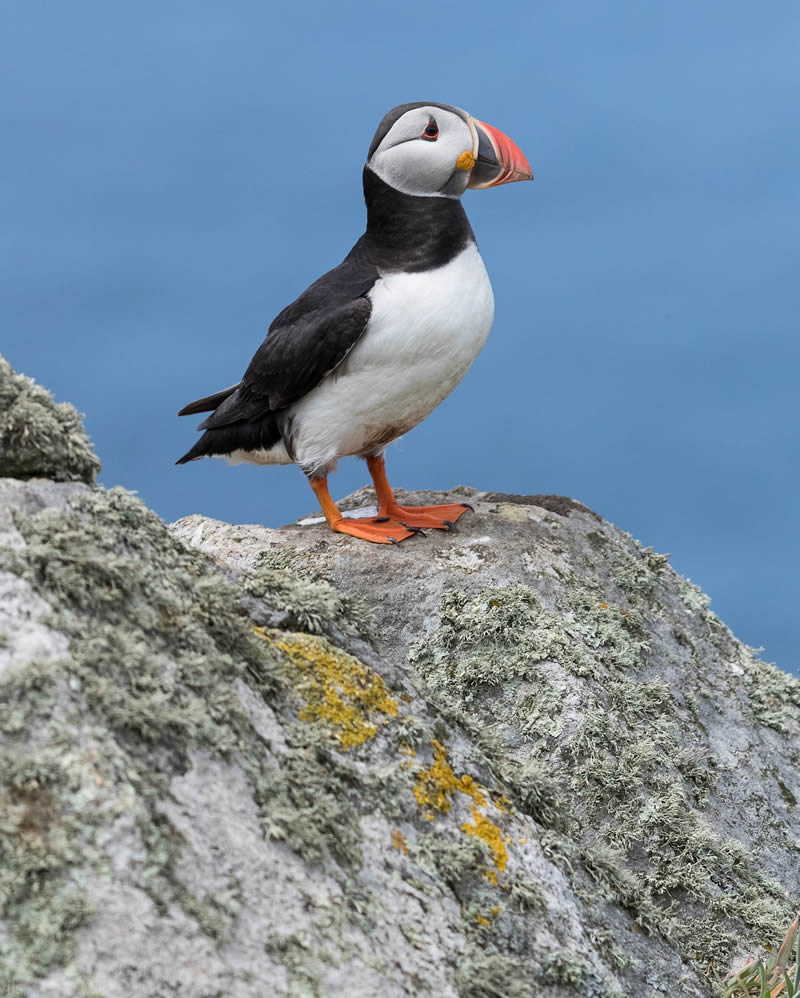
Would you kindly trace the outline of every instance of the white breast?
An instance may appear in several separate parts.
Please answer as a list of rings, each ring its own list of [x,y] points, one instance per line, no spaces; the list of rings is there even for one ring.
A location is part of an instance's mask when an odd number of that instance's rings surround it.
[[[367,330],[340,368],[293,407],[293,443],[296,461],[307,470],[331,465],[340,456],[377,453],[389,442],[417,425],[449,394],[465,374],[486,341],[493,319],[493,295],[488,276],[475,244],[471,243],[458,257],[439,269],[418,273],[391,272],[380,278],[370,293],[372,313]]]

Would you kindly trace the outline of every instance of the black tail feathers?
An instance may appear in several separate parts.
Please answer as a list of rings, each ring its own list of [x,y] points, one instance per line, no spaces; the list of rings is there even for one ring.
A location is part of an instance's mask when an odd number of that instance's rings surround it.
[[[227,398],[240,387],[240,383],[237,384],[211,395],[192,402],[182,408],[177,414],[179,416],[190,415],[214,410]]]
[[[259,419],[251,422],[244,421],[230,425],[206,430],[193,447],[175,463],[180,465],[205,456],[228,456],[239,449],[246,452],[253,451],[268,450],[281,439],[281,432],[276,414],[268,413]]]

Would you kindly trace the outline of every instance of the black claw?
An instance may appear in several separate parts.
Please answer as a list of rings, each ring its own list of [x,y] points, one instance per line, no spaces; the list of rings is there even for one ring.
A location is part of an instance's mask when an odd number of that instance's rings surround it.
[[[464,508],[474,512],[474,507],[471,505],[467,503],[461,503],[461,504]]]
[[[373,520],[374,523],[379,523],[388,522],[391,518],[387,516],[376,516]]]
[[[443,525],[447,527],[448,531],[453,532],[458,532],[456,525],[452,521],[448,520],[442,520]]]
[[[389,537],[388,540],[392,543],[396,545],[400,545],[400,541],[393,537]]]
[[[406,529],[415,534],[418,534],[422,536],[426,536],[423,528],[418,527],[414,526],[409,526],[408,524],[400,522]]]

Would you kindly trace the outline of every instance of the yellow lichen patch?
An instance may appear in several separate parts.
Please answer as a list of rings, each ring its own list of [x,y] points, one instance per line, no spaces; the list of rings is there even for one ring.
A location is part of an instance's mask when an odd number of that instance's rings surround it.
[[[468,796],[479,806],[484,806],[486,802],[485,792],[467,773],[457,778],[447,759],[446,748],[435,738],[431,743],[434,750],[434,760],[430,767],[422,770],[417,774],[414,793],[420,807],[425,808],[425,817],[429,820],[433,820],[433,809],[445,814],[449,812],[453,798],[458,791]]]
[[[406,743],[401,743],[399,747],[399,751],[403,754],[412,757],[416,756],[416,750],[410,745]]]
[[[508,854],[502,832],[496,824],[481,814],[474,805],[471,810],[474,823],[466,822],[462,824],[462,829],[466,834],[477,838],[484,842],[489,849],[496,869],[501,872],[505,870],[508,860]]]
[[[458,791],[468,796],[479,806],[485,806],[486,802],[486,796],[484,791],[469,774],[464,774],[457,780],[457,787]]]
[[[298,713],[301,721],[320,722],[331,728],[344,748],[355,747],[374,737],[378,726],[369,718],[375,714],[398,716],[398,704],[390,695],[382,678],[357,659],[335,647],[323,637],[299,633],[288,634],[284,632],[253,628],[256,632],[276,648],[286,653],[301,678],[297,689],[307,705]]]
[[[479,913],[476,914],[476,919],[478,923],[484,926],[490,925],[492,921],[498,917],[502,909],[502,906],[498,904],[491,909],[487,918]]]
[[[405,855],[410,854],[405,836],[396,828],[392,833],[392,843],[393,847]]]
[[[510,800],[503,795],[493,797],[493,804],[503,814],[511,813],[514,810]]]
[[[464,822],[461,827],[464,833],[482,840],[488,847],[495,869],[488,868],[484,870],[487,880],[494,886],[499,886],[498,871],[504,871],[508,861],[507,843],[511,843],[511,838],[504,835],[498,826],[477,809],[486,807],[489,793],[467,773],[457,778],[447,759],[447,752],[442,744],[434,739],[431,743],[434,750],[434,760],[431,766],[418,772],[414,792],[418,804],[425,809],[424,816],[427,820],[434,820],[434,810],[447,815],[458,792],[472,799],[471,811],[473,822]],[[503,814],[513,811],[511,802],[505,797],[494,792],[493,805]]]

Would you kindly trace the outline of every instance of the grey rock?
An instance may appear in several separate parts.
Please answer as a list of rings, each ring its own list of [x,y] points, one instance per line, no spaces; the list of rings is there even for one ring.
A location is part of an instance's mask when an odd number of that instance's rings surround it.
[[[84,486],[0,480],[0,961],[0,981],[8,994],[38,996],[417,996],[713,996],[727,968],[782,936],[800,900],[797,803],[800,793],[800,682],[759,660],[709,610],[708,599],[657,555],[576,502],[552,496],[506,496],[467,489],[401,496],[410,502],[465,501],[474,505],[454,533],[432,533],[386,549],[330,533],[314,514],[279,530],[187,517],[168,528],[128,492]],[[367,489],[342,503],[356,516],[375,502]]]
[[[100,469],[100,462],[83,427],[81,414],[69,403],[55,403],[49,392],[28,377],[14,373],[7,361],[0,354],[0,478],[47,478],[59,482],[93,482]]]

